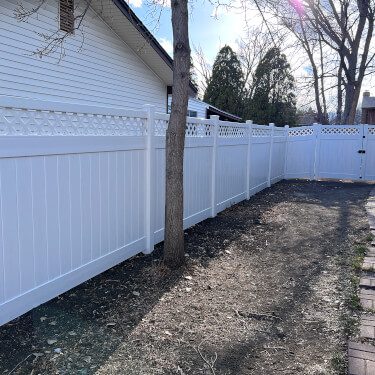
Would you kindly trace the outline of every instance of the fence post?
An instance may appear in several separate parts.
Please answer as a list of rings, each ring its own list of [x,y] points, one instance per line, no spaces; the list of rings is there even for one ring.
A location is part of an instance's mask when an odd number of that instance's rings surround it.
[[[267,187],[269,187],[271,186],[271,182],[272,164],[273,149],[274,135],[274,129],[275,125],[274,123],[270,123],[269,125],[271,130],[270,131],[270,147],[269,160],[268,179],[267,183]]]
[[[215,115],[211,115],[210,118],[213,122],[214,128],[213,133],[213,137],[212,160],[211,183],[211,217],[215,217],[216,215],[216,169],[217,149],[217,145],[219,130],[219,116]]]
[[[318,154],[317,155],[318,149],[318,125],[319,124],[315,123],[313,125],[313,147],[312,145],[313,160],[311,164],[313,164],[311,166],[310,181],[313,181],[315,177],[315,171],[317,166],[317,162]]]
[[[252,129],[253,121],[249,120],[245,122],[248,126],[248,138],[247,157],[247,164],[246,183],[246,199],[249,200],[250,198],[250,180],[251,160],[251,147],[252,133]]]
[[[285,131],[285,155],[284,170],[284,174],[283,178],[285,179],[286,174],[287,170],[288,151],[288,147],[289,133],[289,125],[285,125],[284,127]]]
[[[146,199],[146,249],[142,252],[145,254],[149,254],[153,252],[154,248],[154,196],[153,196],[155,189],[155,147],[154,143],[155,133],[155,106],[146,104],[142,107],[147,111],[147,137],[145,165],[146,175],[146,183],[145,185]]]

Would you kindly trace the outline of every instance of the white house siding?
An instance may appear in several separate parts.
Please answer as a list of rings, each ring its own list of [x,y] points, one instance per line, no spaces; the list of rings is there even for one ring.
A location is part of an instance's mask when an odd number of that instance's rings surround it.
[[[195,111],[197,112],[197,117],[200,118],[206,118],[206,107],[207,109],[209,105],[206,103],[194,98],[189,98],[188,105],[188,110]],[[172,99],[171,96],[169,96],[168,100],[168,104],[170,107]]]
[[[200,118],[206,118],[206,108],[208,108],[208,104],[199,100],[192,98],[190,98],[189,101],[188,105],[188,109],[192,111],[196,111],[197,113],[197,117]]]
[[[27,22],[17,22],[13,13],[19,0],[1,0],[0,27],[0,95],[12,96],[78,104],[95,105],[129,109],[139,109],[145,104],[153,104],[159,112],[166,112],[166,86],[161,80],[109,27],[94,11],[90,10],[84,20],[84,41],[80,32],[65,41],[65,56],[59,61],[60,52],[41,58],[32,54],[43,45],[43,39],[35,33],[48,33],[58,27],[58,0],[49,0],[42,8],[37,17],[33,16]],[[22,0],[25,8],[35,7],[35,2],[31,0]]]

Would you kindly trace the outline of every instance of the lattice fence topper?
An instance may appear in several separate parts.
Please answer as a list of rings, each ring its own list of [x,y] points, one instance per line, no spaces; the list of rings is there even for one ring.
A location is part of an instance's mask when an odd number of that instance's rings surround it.
[[[325,126],[321,128],[321,134],[330,135],[356,135],[360,134],[360,130],[359,127],[354,127],[336,126]]]
[[[165,136],[166,134],[166,129],[167,131],[169,121],[164,119],[156,119],[155,122],[155,136]]]
[[[310,128],[305,127],[307,128],[297,129],[291,129],[288,131],[288,135],[289,137],[300,136],[308,136],[313,134],[313,128],[309,127]]]
[[[218,136],[222,138],[246,138],[248,135],[248,128],[244,127],[228,125],[219,125],[219,127]]]
[[[214,125],[212,124],[192,123],[188,122],[186,125],[186,137],[211,137],[213,134],[213,129]]]
[[[92,114],[45,111],[4,108],[0,108],[0,135],[17,135],[24,136],[35,135],[42,136],[44,135],[57,136],[142,136],[146,134],[146,119],[133,117]]]
[[[252,131],[252,136],[255,137],[269,137],[271,134],[271,129],[269,128],[261,129],[263,128],[253,128]]]
[[[368,130],[368,135],[375,135],[375,127],[369,127]]]

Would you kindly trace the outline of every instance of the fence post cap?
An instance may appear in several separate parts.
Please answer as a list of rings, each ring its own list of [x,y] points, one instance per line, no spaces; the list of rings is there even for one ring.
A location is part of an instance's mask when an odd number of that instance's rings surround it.
[[[289,125],[285,125],[284,127],[285,129],[289,129],[290,126]]]
[[[275,127],[275,124],[273,123],[269,123],[270,128],[271,127]]]
[[[251,125],[253,124],[253,121],[252,120],[248,120],[247,119],[246,124]]]

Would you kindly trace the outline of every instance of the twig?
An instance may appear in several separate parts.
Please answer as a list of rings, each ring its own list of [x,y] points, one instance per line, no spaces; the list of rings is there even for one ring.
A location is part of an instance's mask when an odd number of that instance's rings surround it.
[[[284,347],[280,347],[274,346],[275,347],[267,346],[263,346],[263,349],[277,349],[288,350]]]
[[[16,369],[30,357],[35,354],[32,354],[34,353],[30,354],[24,359],[15,366],[8,374],[9,375],[13,373]]]
[[[207,340],[202,340],[198,346],[196,350],[202,359],[209,367],[212,373],[212,375],[215,375],[214,365],[217,359],[217,354],[215,351],[215,358],[210,360],[209,360],[202,354],[200,350],[200,346],[202,345],[204,341],[206,341]]]
[[[281,318],[273,313],[272,314],[262,313],[258,313],[250,312],[246,313],[236,310],[234,310],[236,314],[238,317],[240,316],[248,318],[252,318],[259,319],[265,318],[278,320],[282,320]]]

